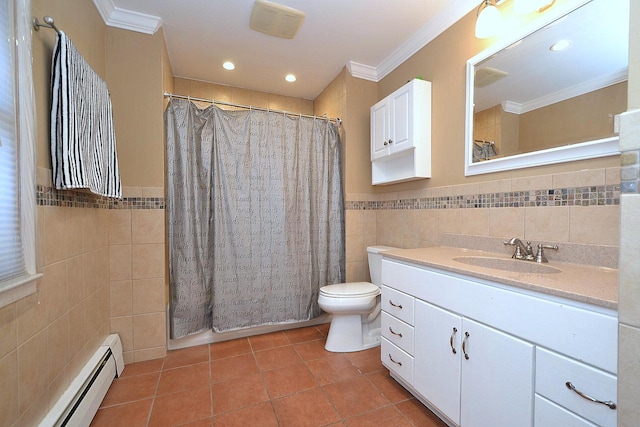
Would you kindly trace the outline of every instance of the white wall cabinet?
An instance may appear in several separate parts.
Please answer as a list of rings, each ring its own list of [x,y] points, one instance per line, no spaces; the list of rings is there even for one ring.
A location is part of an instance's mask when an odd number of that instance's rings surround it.
[[[372,184],[386,184],[423,178],[429,178],[431,174],[431,83],[420,79],[414,79],[382,100],[371,107],[371,144]]]
[[[382,316],[383,346],[382,361],[390,370],[392,376],[450,425],[465,427],[557,426],[616,426],[617,314],[611,310],[558,298],[430,268],[384,259],[382,270],[383,293]],[[387,329],[397,332],[410,327],[411,333],[403,333],[403,338],[384,337]],[[565,386],[571,381],[579,391],[602,402],[592,402]],[[391,354],[392,359],[405,357],[401,365],[385,360]]]

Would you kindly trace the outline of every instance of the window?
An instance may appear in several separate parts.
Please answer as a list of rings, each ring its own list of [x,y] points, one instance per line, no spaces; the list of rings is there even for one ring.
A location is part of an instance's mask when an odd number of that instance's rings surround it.
[[[40,276],[35,273],[35,199],[34,131],[35,121],[30,58],[31,52],[29,22],[29,2],[9,0],[0,6],[0,307],[35,292],[35,280]]]

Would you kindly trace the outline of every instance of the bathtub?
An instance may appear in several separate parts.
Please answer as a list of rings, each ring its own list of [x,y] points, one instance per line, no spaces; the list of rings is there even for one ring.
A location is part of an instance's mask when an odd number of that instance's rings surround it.
[[[169,305],[166,309],[167,319],[166,331],[167,337],[167,350],[174,350],[201,345],[247,337],[262,334],[322,324],[329,323],[331,319],[330,315],[325,313],[314,319],[307,321],[295,322],[272,325],[259,326],[220,333],[216,333],[213,331],[206,331],[176,339],[170,339],[169,312]]]

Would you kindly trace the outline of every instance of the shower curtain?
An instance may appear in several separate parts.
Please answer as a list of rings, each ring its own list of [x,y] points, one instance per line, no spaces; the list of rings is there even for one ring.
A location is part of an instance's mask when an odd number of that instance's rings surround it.
[[[188,100],[170,99],[165,114],[167,170],[167,194],[166,207],[168,227],[171,337],[176,338],[211,329],[216,333],[255,326],[310,320],[321,313],[317,303],[319,287],[343,281],[345,265],[343,202],[340,171],[340,141],[337,126],[326,120],[255,110],[228,111],[212,106],[201,110]]]

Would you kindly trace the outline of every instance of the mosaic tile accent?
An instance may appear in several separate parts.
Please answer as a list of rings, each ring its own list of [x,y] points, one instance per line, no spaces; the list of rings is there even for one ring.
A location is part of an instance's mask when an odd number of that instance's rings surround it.
[[[607,186],[597,186],[512,192],[482,194],[425,198],[417,198],[388,201],[345,201],[346,210],[387,210],[410,209],[453,209],[486,208],[527,207],[554,206],[584,206],[607,205],[620,205],[621,185],[609,185]]]
[[[621,193],[638,193],[640,185],[640,151],[628,151],[621,154]]]
[[[159,198],[128,197],[120,200],[103,197],[92,193],[81,191],[72,191],[68,190],[60,191],[54,188],[37,185],[37,202],[38,206],[49,206],[106,209],[165,209],[165,198]]]

